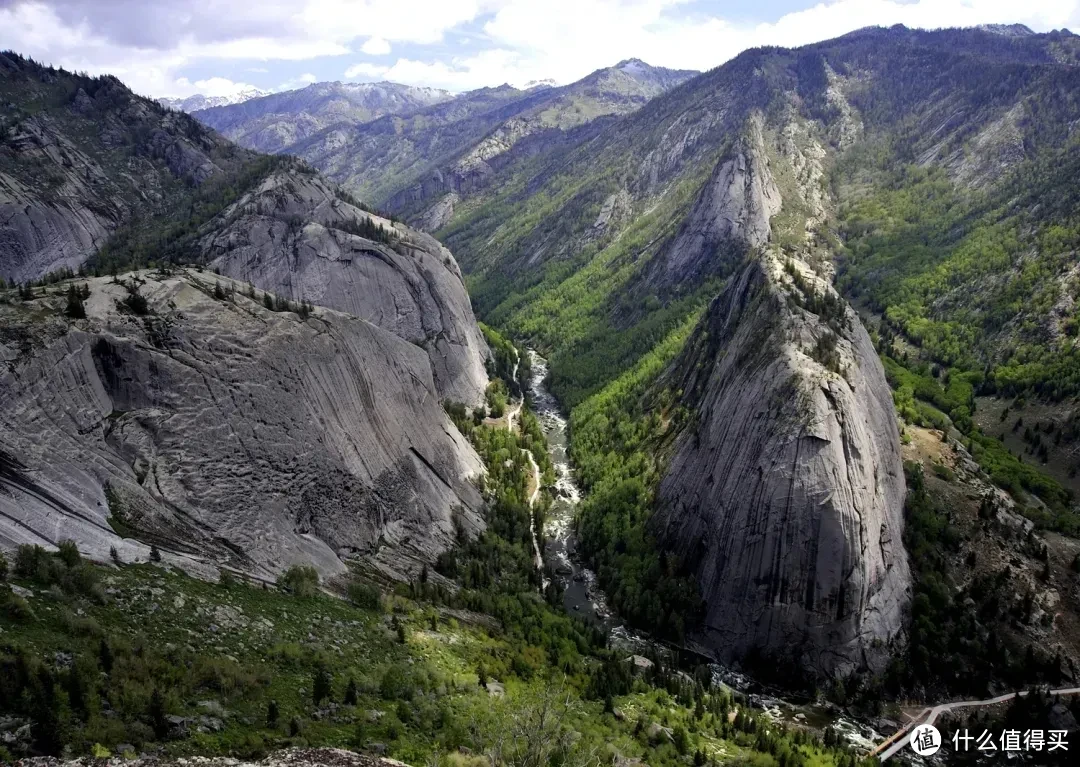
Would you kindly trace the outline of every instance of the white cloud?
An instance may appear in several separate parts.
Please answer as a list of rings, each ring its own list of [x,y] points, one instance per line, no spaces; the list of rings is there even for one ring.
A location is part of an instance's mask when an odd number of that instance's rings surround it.
[[[379,37],[370,37],[361,47],[361,51],[366,54],[375,56],[386,55],[391,52],[391,48],[390,44],[386,39]]]
[[[305,73],[285,81],[279,86],[277,90],[282,91],[298,89],[317,82],[318,78],[313,73]]]
[[[986,23],[1024,23],[1038,30],[1080,25],[1080,0],[833,0],[806,0],[806,9],[750,25],[725,19],[722,0],[473,0],[262,0],[258,3],[216,0],[142,0],[0,0],[0,45],[51,63],[94,73],[114,73],[142,94],[165,96],[188,96],[196,86],[181,75],[195,64],[204,72],[216,62],[308,62],[360,50],[375,57],[407,45],[409,52],[388,68],[362,62],[349,67],[346,77],[378,77],[458,89],[550,78],[566,83],[625,58],[639,57],[655,65],[699,69],[715,67],[750,46],[765,45],[793,46],[824,39],[867,25],[962,26]],[[438,53],[425,57],[422,46],[439,43]]]
[[[389,68],[385,66],[374,64],[367,62],[361,62],[351,66],[345,70],[344,75],[346,79],[365,78],[383,78]]]
[[[256,86],[246,83],[233,81],[229,79],[220,77],[212,77],[206,79],[198,80],[192,83],[185,78],[177,78],[177,86],[184,89],[189,95],[199,93],[209,97],[219,97],[228,96],[247,90],[257,90]]]
[[[720,64],[747,48],[762,45],[796,46],[834,37],[864,26],[901,24],[916,27],[968,26],[987,23],[1023,23],[1042,30],[1080,21],[1078,0],[1026,0],[1022,5],[1012,0],[828,0],[770,22],[749,26],[739,25],[715,15],[702,15],[680,0],[548,0],[541,4],[525,0],[510,0],[483,27],[494,45],[519,53],[506,70],[487,79],[491,84],[505,79],[517,83],[549,76],[561,82],[570,82],[595,69],[634,56],[656,65],[706,70]],[[458,68],[469,73],[478,62],[466,59],[458,63]]]

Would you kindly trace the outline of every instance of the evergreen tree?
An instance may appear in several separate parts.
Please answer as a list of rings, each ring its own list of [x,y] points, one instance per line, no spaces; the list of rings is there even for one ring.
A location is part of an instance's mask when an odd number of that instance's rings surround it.
[[[168,734],[169,728],[165,700],[164,696],[159,688],[155,687],[151,695],[148,711],[148,716],[152,730],[158,740],[164,740]]]
[[[86,315],[85,309],[81,295],[74,285],[68,287],[67,296],[67,304],[65,310],[65,315],[72,319],[84,319]]]
[[[280,714],[279,710],[279,706],[276,700],[271,699],[268,704],[266,721],[268,728],[276,728],[278,723]]]
[[[343,702],[346,705],[355,706],[358,702],[358,690],[357,685],[354,679],[350,677],[347,684],[344,695]]]
[[[313,678],[313,702],[317,706],[330,697],[332,693],[332,678],[328,669],[325,664],[320,663],[315,670]]]
[[[100,642],[99,649],[99,663],[102,669],[106,674],[111,673],[114,663],[114,655],[111,647],[107,639],[103,637]]]

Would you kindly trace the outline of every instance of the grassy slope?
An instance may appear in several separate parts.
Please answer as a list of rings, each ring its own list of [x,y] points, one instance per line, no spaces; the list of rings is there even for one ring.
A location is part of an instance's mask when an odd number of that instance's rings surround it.
[[[453,595],[429,577],[376,600],[370,587],[349,591],[367,607],[319,593],[303,596],[243,583],[205,583],[148,563],[102,567],[46,554],[12,578],[14,587],[33,591],[25,601],[0,582],[0,711],[31,722],[32,747],[44,752],[103,753],[128,742],[141,750],[159,744],[170,754],[255,756],[273,748],[302,744],[370,748],[385,744],[393,756],[414,763],[462,764],[450,754],[463,746],[478,752],[496,748],[514,726],[507,759],[532,743],[552,751],[560,743],[572,743],[564,763],[577,764],[594,757],[638,756],[655,765],[677,765],[696,750],[709,757],[746,758],[763,767],[782,764],[849,767],[855,760],[845,749],[825,748],[815,735],[777,728],[724,693],[665,671],[634,681],[620,656],[593,645],[588,631],[545,603],[536,592],[525,519],[520,519],[528,462],[505,459],[535,445],[539,426],[526,418],[526,437],[480,425],[468,429],[488,464],[489,532],[440,560],[438,570],[456,575],[466,587]],[[537,701],[554,700],[559,725],[537,726]],[[317,703],[312,699],[323,668],[331,697]],[[169,715],[189,717],[185,734],[170,730]],[[480,687],[481,676],[504,685],[505,697]],[[349,681],[356,682],[357,702],[343,703]],[[278,719],[268,722],[270,700],[276,701]],[[539,762],[562,758],[549,752]]]

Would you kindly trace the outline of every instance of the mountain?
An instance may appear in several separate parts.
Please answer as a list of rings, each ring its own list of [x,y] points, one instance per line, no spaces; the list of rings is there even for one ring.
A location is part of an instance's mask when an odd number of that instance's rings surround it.
[[[104,244],[121,223],[183,207],[195,188],[209,193],[255,161],[253,155],[226,142],[183,113],[169,111],[155,102],[135,97],[115,77],[82,78],[50,68],[42,68],[11,53],[0,53],[0,94],[4,100],[0,136],[0,278],[20,283],[60,269],[76,269]]]
[[[454,98],[454,93],[432,88],[408,86],[389,82],[371,83],[321,82],[300,89],[273,94],[262,94],[258,97],[227,105],[210,104],[190,110],[200,121],[242,146],[262,152],[288,152],[293,145],[324,129],[340,125],[349,126],[368,122],[385,115],[407,113]]]
[[[319,176],[278,171],[268,175],[207,224],[200,246],[212,269],[297,301],[306,300],[360,317],[392,332],[428,352],[439,397],[472,405],[482,400],[488,381],[484,363],[490,354],[475,320],[459,269],[450,252],[431,237],[357,207],[356,201],[335,191]]]
[[[3,291],[0,330],[1,485],[0,544],[57,543],[66,537],[103,562],[111,548],[145,557],[145,540],[161,546],[184,567],[206,574],[221,564],[269,579],[293,564],[313,563],[325,576],[345,572],[342,557],[392,558],[379,566],[401,578],[435,560],[465,530],[480,530],[482,497],[467,480],[483,473],[479,457],[443,411],[442,402],[480,403],[486,390],[488,352],[453,255],[432,238],[373,213],[295,159],[261,156],[236,146],[190,117],[134,95],[114,78],[78,76],[7,53],[0,56],[0,90],[5,108],[0,155],[0,276],[19,288]],[[202,270],[212,262],[219,272],[242,274],[242,283]]]
[[[237,147],[190,117],[133,95],[115,77],[87,78],[38,66],[10,53],[0,57],[0,91],[8,104],[0,150],[0,210],[6,213],[0,228],[0,278],[20,283],[85,266],[102,272],[162,260],[204,263],[228,253],[221,268],[237,270],[259,287],[358,314],[429,350],[440,397],[473,404],[482,398],[487,379],[484,365],[488,355],[454,257],[435,240],[362,209],[291,158],[268,158]],[[317,254],[320,265],[329,263],[322,249],[326,237],[339,243],[335,267],[301,265],[299,254]]]
[[[1020,34],[1013,30],[914,30],[871,28],[797,50],[757,48],[659,95],[632,113],[577,129],[586,135],[498,168],[494,182],[439,218],[438,234],[461,258],[479,314],[486,322],[538,346],[550,358],[552,388],[571,411],[572,455],[590,495],[581,509],[581,543],[621,615],[728,659],[754,660],[789,681],[805,671],[842,675],[860,669],[899,694],[932,685],[985,693],[996,679],[1038,679],[1054,665],[1050,656],[1015,661],[1026,645],[1045,642],[1036,620],[975,624],[978,606],[1030,592],[1033,604],[1052,605],[1036,549],[1067,563],[1074,544],[1047,532],[1031,546],[1008,542],[1026,525],[1075,534],[1078,520],[1063,472],[1050,477],[1026,455],[1068,453],[1077,433],[1069,427],[1049,441],[1047,417],[1066,421],[1075,399],[1073,266],[1077,249],[1076,164],[1080,39],[1068,32]],[[996,412],[1038,403],[1041,420],[1026,431],[1022,459],[979,428],[984,399]],[[1080,650],[1070,638],[1078,607],[1071,602],[1052,640],[1076,663]],[[1005,549],[1018,565],[1004,573],[978,553]],[[963,634],[977,637],[963,651],[950,643]],[[957,597],[939,600],[941,582]]]
[[[377,557],[381,548],[393,549],[401,572],[409,572],[404,561],[430,562],[454,542],[454,521],[479,530],[481,495],[465,480],[482,472],[478,457],[442,411],[426,353],[409,342],[355,317],[320,308],[307,311],[208,272],[184,269],[162,273],[143,271],[77,281],[89,288],[84,320],[64,317],[66,285],[2,307],[2,341],[0,470],[0,540],[4,547],[74,540],[85,554],[106,562],[113,547],[127,560],[148,557],[148,542],[161,546],[175,564],[200,574],[225,566],[271,580],[291,565],[314,565],[325,577],[346,572],[342,557]]]
[[[520,91],[509,86],[463,93],[452,101],[412,113],[385,117],[365,124],[332,126],[285,150],[304,159],[352,191],[398,213],[429,230],[437,229],[458,198],[486,185],[501,165],[577,138],[577,130],[609,116],[631,113],[656,95],[693,76],[693,72],[652,67],[638,60],[631,60],[597,71],[577,82],[559,88],[545,87]]]
[[[158,103],[169,108],[188,113],[211,108],[239,104],[257,98],[269,95],[269,92],[256,88],[247,88],[232,94],[224,96],[206,96],[202,94],[197,94],[184,98],[157,98]]]

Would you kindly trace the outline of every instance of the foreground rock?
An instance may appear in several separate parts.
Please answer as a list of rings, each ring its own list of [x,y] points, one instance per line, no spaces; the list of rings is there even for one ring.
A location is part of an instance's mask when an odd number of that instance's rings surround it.
[[[694,425],[682,433],[660,487],[656,526],[660,539],[694,569],[706,607],[699,639],[726,660],[757,655],[774,669],[809,675],[842,675],[861,669],[883,670],[910,598],[910,572],[902,540],[905,487],[899,435],[890,389],[870,338],[856,315],[831,286],[829,256],[818,235],[831,202],[821,195],[823,147],[795,121],[770,128],[759,112],[751,114],[731,154],[721,158],[664,263],[664,278],[693,279],[709,274],[730,274],[726,288],[712,302],[667,381],[696,414]]]
[[[408,767],[404,763],[391,759],[370,756],[340,749],[326,748],[295,748],[275,753],[261,760],[248,761],[222,757],[165,757],[143,756],[133,759],[118,757],[103,759],[82,758],[71,760],[64,760],[53,758],[34,758],[21,760],[15,763],[25,767],[103,767],[219,767]]]
[[[899,437],[888,386],[871,341],[852,310],[802,262],[790,262],[805,287],[805,293],[774,257],[764,256],[747,264],[713,302],[677,365],[675,382],[697,412],[697,429],[682,436],[660,488],[661,505],[656,521],[660,538],[694,565],[706,607],[701,639],[726,660],[753,652],[815,674],[843,674],[862,668],[882,669],[889,655],[889,643],[900,629],[910,590],[910,572],[902,543],[904,483]],[[808,294],[833,298],[832,309],[813,307]]]
[[[291,311],[271,311],[242,292],[245,287],[206,273],[185,272],[168,278],[145,273],[124,277],[148,303],[145,317],[121,311],[121,302],[131,302],[129,288],[105,278],[90,280],[85,320],[69,321],[60,313],[66,300],[58,295],[0,307],[0,547],[26,543],[53,544],[70,537],[92,556],[105,561],[114,546],[125,561],[146,557],[147,547],[114,532],[128,529],[172,552],[179,563],[225,564],[270,577],[292,564],[313,562],[326,575],[344,570],[339,555],[371,554],[384,545],[429,562],[454,541],[454,515],[469,529],[478,529],[480,497],[467,479],[483,470],[478,457],[443,412],[425,352],[393,334],[351,316],[317,308],[306,320]]]
[[[447,249],[431,237],[362,210],[339,196],[318,176],[294,172],[274,172],[208,225],[212,232],[201,241],[204,254],[223,273],[293,299],[303,299],[366,319],[427,350],[440,397],[473,405],[480,401],[487,384],[485,362],[489,353],[478,326],[457,263]],[[379,228],[390,242],[380,242],[371,228]]]

